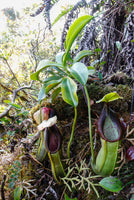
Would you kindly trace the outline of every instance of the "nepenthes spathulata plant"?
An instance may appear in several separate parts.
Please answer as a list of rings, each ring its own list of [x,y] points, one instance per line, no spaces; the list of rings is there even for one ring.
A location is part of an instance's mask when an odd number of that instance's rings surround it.
[[[39,93],[38,98],[39,103],[47,97],[47,95],[51,93],[51,98],[52,100],[58,96],[61,93],[63,100],[74,108],[74,119],[72,127],[72,130],[69,142],[68,141],[67,154],[68,158],[70,158],[70,148],[74,135],[75,126],[77,118],[77,110],[78,102],[77,89],[77,85],[80,84],[83,88],[86,98],[88,107],[89,127],[89,133],[91,149],[91,164],[93,169],[95,173],[99,174],[102,176],[109,176],[113,172],[115,165],[116,161],[119,142],[121,134],[121,126],[119,121],[114,114],[107,105],[107,103],[113,100],[120,99],[119,95],[115,92],[110,94],[103,99],[106,103],[103,110],[98,123],[98,131],[101,137],[101,148],[96,159],[95,158],[93,144],[92,128],[91,117],[90,99],[88,93],[87,87],[86,86],[89,76],[95,72],[95,68],[90,66],[85,66],[85,64],[79,61],[84,57],[94,55],[95,52],[89,50],[85,50],[81,51],[73,58],[71,56],[70,51],[73,43],[81,31],[94,17],[87,15],[80,17],[71,25],[67,34],[64,47],[65,47],[65,51],[57,54],[54,62],[47,60],[42,60],[39,64],[35,73],[31,74],[31,79],[40,81],[43,85]],[[39,76],[41,72],[44,72],[44,76],[48,75],[45,80],[41,81]],[[112,126],[113,132],[114,134],[108,132],[109,126]],[[110,163],[113,167],[109,170]]]

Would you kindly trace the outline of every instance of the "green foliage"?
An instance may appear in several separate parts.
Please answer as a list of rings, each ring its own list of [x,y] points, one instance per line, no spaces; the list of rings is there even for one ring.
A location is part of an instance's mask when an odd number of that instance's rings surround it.
[[[107,94],[101,99],[96,102],[96,103],[105,102],[107,103],[113,101],[120,99],[121,99],[123,98],[119,96],[116,92],[112,92],[112,93]]]
[[[97,197],[99,197],[98,190],[97,192],[96,186],[100,186],[98,184],[94,183],[94,180],[98,177],[100,176],[91,176],[91,172],[90,174],[89,169],[87,166],[85,162],[85,160],[81,160],[83,161],[80,161],[80,165],[79,166],[76,162],[74,166],[70,168],[70,166],[68,167],[68,171],[65,177],[62,178],[63,183],[64,183],[70,192],[73,192],[73,189],[77,190],[81,190],[81,189],[86,191],[90,191],[91,189],[92,188],[96,194]],[[87,177],[83,176],[83,174],[84,174],[87,173]]]
[[[77,90],[75,82],[72,79],[72,74],[74,78],[75,79],[85,85],[88,77],[88,75],[91,71],[91,69],[93,73],[93,67],[89,69],[89,73],[87,67],[84,64],[80,63],[75,64],[75,62],[81,59],[85,56],[92,55],[92,51],[83,51],[78,53],[73,61],[74,65],[70,68],[70,65],[66,67],[66,61],[70,62],[70,58],[69,53],[71,47],[74,41],[78,35],[84,27],[93,17],[88,15],[86,15],[77,19],[72,25],[69,29],[66,39],[65,43],[65,52],[61,52],[57,54],[56,58],[56,62],[53,62],[48,60],[44,60],[40,61],[40,62],[35,73],[31,74],[31,76],[30,76],[32,80],[40,80],[39,75],[42,72],[48,70],[49,74],[54,74],[45,79],[44,84],[39,93],[38,100],[40,101],[46,98],[47,95],[53,88],[55,92],[53,94],[53,100],[58,95],[60,91],[60,86],[61,88],[62,96],[65,101],[71,105],[76,107],[78,103],[76,91]],[[57,74],[55,77],[54,73],[56,69]],[[73,90],[72,86],[70,85],[74,86],[75,91],[70,91]],[[65,90],[67,90],[67,94],[66,96]],[[57,91],[57,84],[59,89]],[[67,76],[67,78],[64,77]],[[84,79],[83,77],[84,74]]]
[[[84,50],[79,52],[78,53],[75,57],[74,56],[73,63],[79,62],[82,58],[83,58],[87,56],[95,55],[94,54],[92,51],[88,50]]]
[[[73,198],[73,199],[68,197],[66,193],[65,193],[64,197],[65,195],[65,200],[77,200],[77,198]]]
[[[78,103],[78,98],[76,93],[77,89],[77,85],[71,78],[67,77],[65,79],[64,77],[61,85],[61,88],[62,96],[65,102],[66,102],[74,107],[77,107]]]
[[[73,65],[70,69],[71,74],[77,81],[83,85],[86,85],[88,78],[88,71],[87,67],[82,63],[78,62],[74,64]]]
[[[66,8],[63,10],[61,12],[56,18],[52,24],[52,26],[56,23],[58,22],[56,21],[60,21],[58,20],[62,18],[60,17],[62,17],[68,13],[68,12],[72,10],[73,6],[68,7],[70,8]]]
[[[100,182],[99,181],[100,186],[109,191],[114,192],[118,192],[122,190],[122,184],[120,180],[118,178],[110,176],[110,177],[103,178]]]
[[[74,41],[78,35],[80,33],[87,23],[89,23],[93,18],[93,16],[87,15],[80,17],[76,20],[75,21],[70,27],[68,32],[67,35],[65,42],[65,47],[66,53],[63,60],[63,65],[67,64],[66,63],[67,57],[69,53],[71,47]]]
[[[10,189],[14,189],[15,188],[15,184],[17,180],[18,182],[19,174],[21,169],[21,165],[19,161],[17,159],[12,166],[11,169],[9,169],[11,175],[10,176],[9,183],[9,187]]]
[[[30,74],[32,75],[30,76],[32,80],[40,80],[39,77],[40,72],[41,72],[46,69],[55,66],[53,67],[57,67],[57,68],[62,70],[63,66],[61,64],[54,62],[52,62],[47,60],[44,60],[40,61],[40,62],[35,73],[34,74]]]
[[[14,193],[14,200],[20,200],[21,194],[23,190],[24,189],[20,186],[19,186],[15,188]]]
[[[13,103],[12,104],[10,100],[4,100],[4,102],[10,105],[14,108],[18,110],[21,110],[22,107],[20,105]]]

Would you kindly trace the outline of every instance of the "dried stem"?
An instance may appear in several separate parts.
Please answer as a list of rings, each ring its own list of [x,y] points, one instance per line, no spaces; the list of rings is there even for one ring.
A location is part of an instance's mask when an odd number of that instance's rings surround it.
[[[3,179],[1,185],[1,196],[2,200],[5,200],[4,188],[6,179],[6,174],[4,174]]]

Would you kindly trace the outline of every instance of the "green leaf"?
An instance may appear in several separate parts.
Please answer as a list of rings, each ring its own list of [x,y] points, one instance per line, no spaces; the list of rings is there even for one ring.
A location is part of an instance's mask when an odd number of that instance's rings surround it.
[[[117,92],[113,92],[106,94],[103,98],[97,101],[96,103],[105,102],[107,103],[118,99],[122,99],[123,98],[119,96]]]
[[[53,80],[59,80],[61,77],[54,75],[55,76],[51,76],[45,79],[43,82],[46,83]]]
[[[59,52],[56,56],[56,62],[60,64],[64,63],[63,62],[63,55],[66,53],[62,51],[63,52]]]
[[[83,85],[85,85],[88,79],[88,71],[87,67],[82,63],[78,62],[74,64],[73,65],[70,69],[71,74],[77,81]]]
[[[67,14],[68,12],[72,10],[73,7],[72,6],[69,8],[61,11],[61,12],[56,18],[52,24],[52,26],[63,16]]]
[[[107,61],[103,61],[98,65],[100,66],[105,64],[106,62]]]
[[[64,194],[65,198],[65,200],[77,200],[77,198],[70,199],[65,192],[65,196]]]
[[[100,52],[103,51],[99,48],[97,48],[93,51],[96,52]]]
[[[22,186],[18,186],[14,191],[14,200],[20,200],[21,194],[23,190]]]
[[[61,89],[63,100],[67,103],[73,106],[73,107],[77,107],[78,103],[78,99],[77,95],[76,91],[77,93],[77,85],[71,78],[67,77],[65,78],[64,78],[61,84]]]
[[[87,23],[89,23],[90,20],[93,19],[93,16],[87,15],[83,15],[85,16],[82,16],[75,20],[73,24],[70,27],[68,31],[65,43],[65,47],[66,53],[64,57],[64,64],[66,63],[66,59],[72,45],[74,41],[78,35],[82,30]]]
[[[101,187],[109,191],[114,192],[120,192],[118,191],[122,190],[122,184],[120,180],[118,178],[110,176],[110,177],[103,178],[99,183]]]
[[[134,39],[130,41],[133,43],[134,41]]]
[[[102,73],[100,72],[98,72],[98,76],[101,81],[103,78]]]
[[[63,68],[63,66],[61,64],[53,62],[47,60],[44,60],[40,61],[40,62],[35,73],[31,74],[30,78],[33,80],[39,80],[39,73],[43,71],[45,69],[49,67],[54,67],[54,66],[58,68]]]
[[[84,51],[80,51],[75,57],[73,61],[73,63],[75,63],[81,60],[83,57],[91,55],[95,55],[94,54],[92,51],[88,50],[82,50]]]
[[[55,89],[52,94],[51,99],[52,97],[52,103],[60,93],[61,91],[61,87],[59,87]]]
[[[60,76],[64,76],[67,75],[65,70],[64,69],[60,70],[62,69],[55,67],[52,68],[57,71]],[[56,71],[55,74],[57,74]]]
[[[47,95],[49,91],[61,83],[62,79],[61,77],[60,79],[56,80],[52,80],[45,83],[42,87],[40,91],[38,96],[38,100],[39,102],[46,98]]]
[[[45,94],[48,94],[48,92],[59,84],[61,83],[62,79],[58,79],[60,80],[54,80],[47,82],[47,85],[45,90]]]
[[[10,105],[18,110],[21,110],[22,107],[20,105],[13,103],[12,104],[10,100],[4,100],[4,102]]]
[[[38,102],[40,102],[45,99],[47,95],[46,95],[45,91],[46,87],[47,86],[43,85],[38,95]]]

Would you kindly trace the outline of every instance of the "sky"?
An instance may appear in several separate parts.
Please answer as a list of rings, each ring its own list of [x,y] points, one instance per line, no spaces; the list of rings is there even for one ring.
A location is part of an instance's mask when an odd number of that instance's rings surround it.
[[[41,0],[0,0],[0,8],[2,9],[8,7],[14,7],[14,9],[18,10],[22,10],[21,9],[31,5],[35,3],[41,2]]]
[[[31,5],[35,3],[42,3],[42,0],[0,0],[0,9],[2,9],[8,7],[13,7],[17,10],[21,10],[21,9]],[[67,4],[74,4],[79,0],[72,0],[74,1],[70,0],[61,0],[58,2],[59,6]]]
[[[2,12],[1,11],[2,9],[12,7],[16,10],[20,12],[21,12],[22,9],[26,7],[30,7],[32,4],[37,3],[39,4],[42,3],[42,0],[0,0],[0,32],[3,32],[6,28],[6,18],[4,17]],[[55,19],[60,12],[62,6],[66,6],[67,4],[71,5],[76,3],[77,2],[79,1],[77,0],[60,0],[54,7],[53,11],[51,13],[51,19]],[[42,15],[41,13],[40,17]]]

